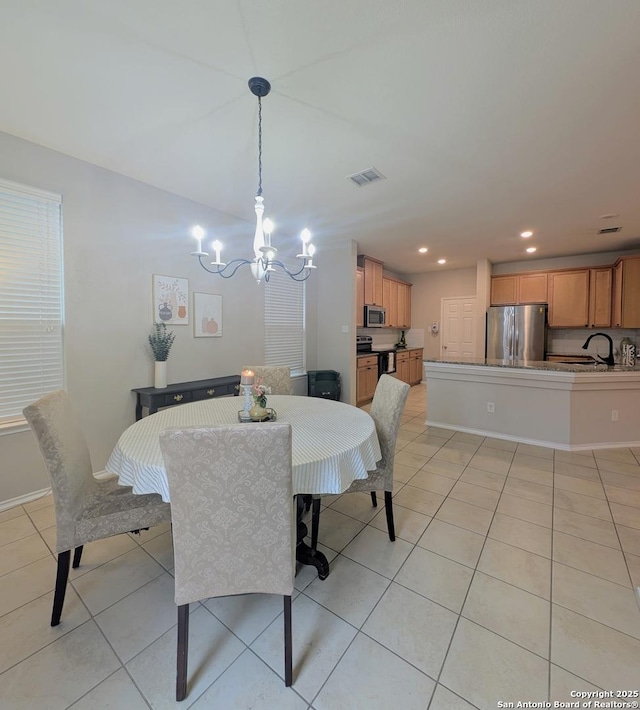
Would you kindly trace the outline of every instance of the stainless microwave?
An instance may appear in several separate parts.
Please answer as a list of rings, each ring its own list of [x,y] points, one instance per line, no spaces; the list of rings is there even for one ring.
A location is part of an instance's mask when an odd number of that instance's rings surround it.
[[[384,308],[378,306],[366,305],[364,307],[364,327],[386,327],[386,312]]]

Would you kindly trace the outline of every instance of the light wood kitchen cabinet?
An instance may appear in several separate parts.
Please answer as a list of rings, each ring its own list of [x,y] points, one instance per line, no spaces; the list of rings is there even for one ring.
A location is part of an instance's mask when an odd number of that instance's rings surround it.
[[[398,318],[397,327],[404,329],[409,329],[411,326],[411,284],[401,281],[397,282],[398,290]]]
[[[589,323],[590,327],[599,328],[610,327],[612,315],[612,269],[608,267],[590,269],[589,294]]]
[[[367,256],[362,256],[358,258],[358,265],[362,266],[364,270],[364,304],[371,305],[383,306],[383,264],[382,262]]]
[[[624,257],[617,262],[614,268],[613,311],[613,327],[640,328],[640,257]]]
[[[371,356],[361,357],[357,358],[356,400],[356,405],[359,406],[372,400],[376,387],[378,379],[378,358],[376,354]]]
[[[549,272],[548,277],[549,286],[548,293],[549,303],[548,322],[550,327],[574,327],[605,328],[611,326],[612,282],[612,270],[609,266],[589,269],[578,269],[567,271]]]
[[[384,277],[383,278],[383,295],[382,304],[386,312],[386,324],[390,327],[398,327],[398,283],[394,280]]]
[[[356,327],[364,327],[364,269],[358,268],[356,272],[356,303],[357,301],[356,310]]]
[[[492,277],[491,282],[491,305],[513,305],[517,303],[517,275],[511,275],[509,276],[500,276]]]
[[[409,377],[409,384],[414,385],[418,384],[422,381],[423,371],[423,349],[417,349],[409,351],[410,360]]]
[[[406,383],[410,383],[410,351],[398,351],[396,354],[396,377]]]
[[[534,273],[526,273],[518,275],[517,292],[518,304],[532,304],[547,303],[547,297],[548,281],[546,272],[536,272]]]
[[[382,304],[386,311],[386,322],[388,327],[404,329],[410,328],[411,318],[411,284],[387,277],[383,277],[383,300]]]
[[[550,327],[589,327],[589,293],[590,273],[589,269],[553,272],[548,273],[548,323]]]
[[[516,274],[491,277],[491,305],[509,305],[543,303],[547,303],[548,277],[547,271],[530,273]]]

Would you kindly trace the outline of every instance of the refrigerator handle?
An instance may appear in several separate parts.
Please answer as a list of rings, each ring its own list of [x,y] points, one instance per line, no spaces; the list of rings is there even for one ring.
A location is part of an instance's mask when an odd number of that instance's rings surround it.
[[[514,339],[513,341],[514,349],[512,353],[512,359],[519,359],[520,354],[521,354],[519,342],[519,335],[518,320],[516,316],[514,319]]]

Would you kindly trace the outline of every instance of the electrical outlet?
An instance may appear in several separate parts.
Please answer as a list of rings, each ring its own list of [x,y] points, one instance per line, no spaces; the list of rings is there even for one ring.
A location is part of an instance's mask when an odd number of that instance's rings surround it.
[[[495,404],[496,403],[487,401],[487,412],[490,413],[494,413],[495,411]]]
[[[619,419],[619,415],[618,410],[612,410],[611,413],[611,421],[613,422],[617,422]]]

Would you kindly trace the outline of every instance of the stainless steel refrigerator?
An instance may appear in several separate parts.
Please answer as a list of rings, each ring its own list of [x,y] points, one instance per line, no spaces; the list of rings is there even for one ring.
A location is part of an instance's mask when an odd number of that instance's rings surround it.
[[[547,304],[538,304],[536,305],[508,306],[496,306],[488,308],[487,317],[487,333],[486,358],[495,359],[513,361],[541,361],[545,359],[547,335]]]

